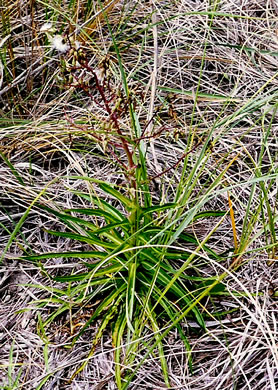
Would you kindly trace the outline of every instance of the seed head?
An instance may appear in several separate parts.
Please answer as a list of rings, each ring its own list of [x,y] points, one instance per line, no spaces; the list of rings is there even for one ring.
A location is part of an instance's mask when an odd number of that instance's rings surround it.
[[[50,22],[46,22],[48,23],[45,23],[41,26],[40,31],[41,32],[52,32],[54,31],[52,25],[52,23]]]
[[[52,39],[51,41],[52,45],[53,48],[62,53],[66,53],[70,48],[70,46],[66,43],[61,35],[55,35]]]

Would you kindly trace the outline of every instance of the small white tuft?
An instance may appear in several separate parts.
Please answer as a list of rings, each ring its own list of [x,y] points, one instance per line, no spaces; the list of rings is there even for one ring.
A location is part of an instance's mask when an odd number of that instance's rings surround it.
[[[49,32],[53,31],[52,24],[51,22],[46,22],[48,23],[45,23],[41,26],[40,31],[41,32]]]
[[[58,51],[62,53],[63,53],[67,52],[70,48],[70,46],[66,43],[63,41],[63,37],[60,35],[55,35],[52,39],[52,47]]]

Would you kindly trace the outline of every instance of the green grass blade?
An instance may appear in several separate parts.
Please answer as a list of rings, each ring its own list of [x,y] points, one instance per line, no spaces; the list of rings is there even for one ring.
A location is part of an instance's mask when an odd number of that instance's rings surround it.
[[[106,183],[99,183],[99,186],[102,190],[111,195],[117,199],[124,205],[125,205],[128,210],[134,208],[134,203],[128,198],[123,195],[118,191],[110,185]]]
[[[5,155],[0,151],[0,156],[8,166],[15,177],[19,183],[20,185],[25,186],[24,180],[22,178],[13,165]]]
[[[101,313],[109,308],[112,302],[113,303],[120,295],[121,297],[126,287],[124,282],[120,287],[118,285],[118,288],[110,293],[98,306],[91,317],[90,318],[75,337],[74,338],[72,342],[73,346],[79,338],[85,331],[89,326]]]
[[[19,258],[23,260],[34,261],[40,261],[45,259],[54,258],[74,258],[72,259],[81,258],[79,259],[88,258],[100,258],[102,259],[107,257],[107,253],[105,252],[93,251],[88,251],[84,252],[84,251],[80,252],[76,252],[72,251],[74,252],[51,252],[43,254],[37,255],[23,256]]]
[[[116,383],[118,387],[119,390],[121,390],[122,386],[122,369],[121,358],[122,342],[127,323],[126,320],[126,315],[127,314],[123,313],[119,315],[118,316],[112,330],[112,342],[113,346],[115,349],[114,355],[115,367],[115,375]]]
[[[113,249],[117,247],[117,245],[99,239],[92,234],[88,233],[89,235],[90,236],[85,236],[80,234],[68,232],[60,232],[49,230],[44,230],[48,233],[55,236],[67,238],[72,240],[76,240],[81,242],[85,242],[92,245],[98,245],[104,248],[111,249]]]
[[[0,258],[0,265],[3,260],[7,252],[14,240],[17,234],[20,230],[30,212],[33,207],[37,202],[43,195],[47,190],[48,187],[59,179],[55,178],[45,186],[35,198],[28,207],[16,225],[4,249]]]
[[[126,299],[126,313],[127,325],[130,330],[130,331],[134,333],[134,328],[132,324],[133,319],[133,315],[135,300],[135,294],[136,274],[137,266],[136,262],[134,262],[129,265],[128,272],[128,281]]]
[[[165,383],[165,384],[168,388],[172,387],[170,385],[169,378],[167,362],[165,357],[163,344],[159,333],[159,329],[155,316],[149,301],[147,308],[148,317],[152,328],[153,329],[155,340],[156,338],[157,345],[160,361],[162,371]]]

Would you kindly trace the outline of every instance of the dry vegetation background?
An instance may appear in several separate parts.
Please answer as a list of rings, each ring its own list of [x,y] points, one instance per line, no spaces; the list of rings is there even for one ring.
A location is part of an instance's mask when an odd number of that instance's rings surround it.
[[[211,197],[203,207],[208,210],[229,210],[228,187],[230,192],[241,265],[225,279],[226,293],[202,304],[202,309],[206,314],[206,332],[201,331],[190,316],[183,324],[192,348],[193,372],[188,369],[187,351],[175,328],[165,338],[165,351],[171,388],[186,390],[223,389],[230,390],[274,390],[278,388],[277,234],[278,134],[277,107],[278,83],[278,5],[276,0],[132,1],[111,1],[107,9],[107,17],[119,50],[140,123],[156,136],[152,138],[147,161],[149,173],[157,178],[151,183],[154,200],[167,202],[175,191],[181,178],[184,149],[190,145],[192,150],[188,155],[187,170],[192,170],[208,135],[210,139],[207,161],[195,183],[192,199],[219,179],[216,189],[217,196]],[[82,207],[73,191],[89,191],[89,184],[83,180],[71,180],[70,176],[88,176],[121,185],[123,175],[113,156],[106,155],[106,138],[97,143],[95,132],[102,134],[101,121],[106,113],[83,91],[74,87],[61,63],[72,60],[70,54],[59,53],[40,29],[47,22],[51,22],[58,34],[69,35],[79,42],[93,69],[101,73],[104,59],[109,58],[111,82],[115,88],[122,84],[117,55],[101,6],[109,2],[59,1],[0,1],[0,51],[1,55],[0,82],[0,247],[3,255],[0,272],[0,389],[117,389],[114,377],[113,348],[109,331],[104,334],[87,366],[69,385],[67,381],[90,350],[91,340],[96,331],[93,325],[72,349],[63,347],[69,344],[72,336],[68,316],[59,315],[43,335],[39,327],[38,308],[33,302],[55,295],[55,285],[46,275],[68,272],[76,266],[72,259],[47,259],[42,266],[18,259],[24,254],[89,249],[68,239],[49,235],[44,229],[60,229],[55,216],[49,216],[33,204],[39,193],[46,203],[65,208]],[[201,275],[216,275],[228,268],[232,261],[227,255],[234,250],[235,240],[230,212],[211,237],[210,244],[217,253],[227,252],[226,262],[219,264],[205,262],[199,266]],[[154,354],[149,356],[129,385],[129,389],[166,389],[158,357]],[[191,229],[201,242],[214,227],[215,220],[195,222]],[[94,309],[93,305],[74,318],[74,326],[84,322]],[[134,359],[133,368],[138,364],[145,352],[143,346]],[[51,305],[40,309],[42,319],[51,313]],[[128,117],[123,117],[121,124],[125,130],[129,127]],[[144,335],[146,342],[153,332],[149,329]],[[227,312],[222,317],[208,313]],[[156,126],[148,125],[153,117]]]

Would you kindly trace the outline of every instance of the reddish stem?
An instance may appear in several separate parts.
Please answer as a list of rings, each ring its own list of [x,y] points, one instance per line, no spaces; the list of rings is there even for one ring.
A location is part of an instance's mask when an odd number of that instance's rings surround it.
[[[173,163],[173,165],[162,172],[156,175],[151,177],[151,180],[153,180],[167,173],[171,170],[176,168],[181,161],[190,153],[192,152],[199,146],[200,142],[198,142],[193,148],[182,155],[174,165]]]
[[[117,132],[128,160],[129,168],[127,171],[127,175],[131,171],[136,167],[133,161],[133,153],[130,151],[128,143],[125,138],[120,128],[116,111],[112,111],[109,104],[110,100],[107,99],[103,86],[99,83],[99,80],[95,72],[88,64],[89,63],[84,63],[83,65],[85,69],[87,69],[94,77],[96,85],[96,87],[101,97],[104,104],[106,110],[115,126]],[[131,180],[131,184],[134,189],[136,189],[136,182],[134,178],[128,178]]]

